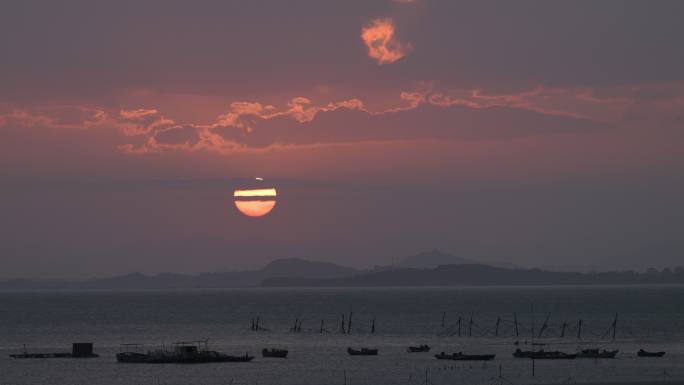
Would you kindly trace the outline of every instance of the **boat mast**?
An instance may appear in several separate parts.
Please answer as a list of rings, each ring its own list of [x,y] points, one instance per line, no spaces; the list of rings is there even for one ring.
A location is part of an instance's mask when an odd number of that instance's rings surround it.
[[[516,337],[519,337],[518,322],[517,318],[517,314],[518,313],[514,312],[514,319],[515,331]]]
[[[543,334],[543,332],[547,329],[548,325],[547,323],[550,317],[551,313],[549,313],[546,318],[541,328],[539,333],[538,338],[541,338]]]
[[[580,339],[581,339],[582,324],[583,324],[582,320],[580,319],[578,322],[578,331],[577,338]]]

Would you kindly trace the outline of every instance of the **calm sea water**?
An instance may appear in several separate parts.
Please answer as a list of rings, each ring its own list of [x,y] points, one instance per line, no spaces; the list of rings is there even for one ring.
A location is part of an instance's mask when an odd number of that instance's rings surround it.
[[[439,384],[503,384],[625,381],[684,380],[684,287],[553,287],[314,289],[256,289],[114,292],[0,292],[0,384],[207,384],[272,384],[313,385],[360,384],[376,385],[415,384]],[[122,343],[143,343],[150,348],[174,342],[207,338],[212,349],[240,355],[247,351],[258,356],[253,362],[192,365],[141,365],[117,363],[114,356]],[[621,349],[617,359],[609,360],[536,361],[534,378],[530,360],[513,358],[514,341],[529,342],[533,324],[537,335],[546,317],[550,317],[542,337],[534,341],[550,344],[543,348],[571,352],[590,347]],[[22,352],[24,344],[28,351],[69,351],[71,342],[92,341],[99,359],[11,359],[7,355]],[[434,352],[496,353],[496,360],[488,362],[447,362],[435,360]],[[348,346],[367,346],[381,349],[378,357],[350,357],[345,351]],[[289,348],[290,354],[286,360],[260,358],[259,352],[264,347]],[[662,359],[636,358],[637,349],[668,351]],[[353,312],[351,335],[339,333],[341,315]],[[406,346],[427,343],[433,351],[427,354],[406,354]],[[258,316],[269,331],[251,332],[250,320]],[[611,325],[615,312],[619,313],[616,340],[612,341]],[[303,319],[301,334],[289,332],[296,319]],[[577,320],[583,319],[582,339],[577,338]],[[519,320],[519,337],[515,338],[514,312]],[[568,324],[565,338],[559,338],[564,321]],[[376,334],[370,334],[371,320],[376,319]],[[498,338],[494,332],[498,316],[501,320]],[[446,312],[446,325],[442,328],[442,312]],[[456,323],[461,315],[461,338]],[[320,333],[321,319],[327,331]]]

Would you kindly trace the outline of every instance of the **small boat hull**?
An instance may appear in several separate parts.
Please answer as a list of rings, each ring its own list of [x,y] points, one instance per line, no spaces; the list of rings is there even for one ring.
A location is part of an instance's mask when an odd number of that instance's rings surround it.
[[[288,350],[280,349],[263,349],[262,352],[262,356],[265,358],[286,358],[288,354]]]
[[[651,357],[658,358],[662,357],[666,354],[664,351],[656,352],[651,352],[645,351],[642,349],[641,349],[637,352],[637,356],[640,357]]]
[[[450,354],[446,354],[442,352],[442,353],[435,355],[435,358],[442,360],[467,361],[489,361],[494,359],[496,355],[494,354],[488,354],[478,355],[458,353]]]
[[[350,348],[347,349],[348,354],[354,356],[373,356],[378,355],[378,349],[360,348],[362,349],[354,349],[350,347]]]
[[[536,351],[522,351],[518,349],[513,354],[514,357],[519,358],[542,359],[547,359],[551,360],[560,359],[576,359],[578,356],[578,354],[570,354],[558,351],[542,351],[544,350]]]
[[[489,361],[494,359],[496,355],[494,354],[473,355],[461,354],[455,354],[452,356],[452,360],[461,361]]]
[[[577,357],[579,358],[610,359],[614,359],[619,351],[617,350],[609,351],[607,350],[599,351],[599,349],[586,349],[578,353]]]
[[[129,352],[125,352],[116,354],[117,362],[124,363],[164,364],[189,364],[212,363],[241,362],[249,362],[254,359],[254,356],[245,355],[241,356],[235,356],[223,354],[215,352],[206,352],[206,354],[200,354],[192,356],[185,356],[166,354],[148,354]]]
[[[427,345],[421,345],[419,346],[410,346],[407,348],[407,352],[410,353],[414,353],[429,352],[431,348]]]
[[[19,359],[34,358],[95,358],[100,356],[96,354],[82,355],[74,355],[71,353],[25,353],[21,354],[12,354],[8,357]]]

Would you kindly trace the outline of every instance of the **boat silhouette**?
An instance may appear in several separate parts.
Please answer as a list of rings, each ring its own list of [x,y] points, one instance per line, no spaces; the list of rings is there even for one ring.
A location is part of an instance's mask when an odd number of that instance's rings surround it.
[[[435,354],[435,358],[442,360],[468,361],[488,361],[494,359],[496,355],[494,354],[464,354],[461,352],[451,354],[447,354],[443,352],[439,354]]]
[[[378,349],[363,348],[359,349],[354,349],[350,347],[347,350],[348,354],[350,355],[357,356],[355,355],[364,356],[377,355],[378,353]]]
[[[424,345],[414,346],[410,346],[407,348],[407,352],[411,353],[428,352],[429,352],[431,348],[430,347],[429,345],[423,344]]]
[[[611,359],[616,357],[618,350],[614,350],[610,351],[603,349],[604,350],[594,349],[584,349],[579,352],[577,356],[579,358],[606,358]]]
[[[282,349],[274,349],[276,348],[269,349],[265,348],[263,349],[262,350],[262,356],[265,358],[286,358],[288,354],[288,350]]]
[[[519,358],[542,359],[574,359],[578,357],[578,354],[570,354],[559,351],[546,351],[542,350],[536,351],[523,351],[517,348],[513,355],[514,357]]]
[[[151,350],[146,352],[130,351],[130,347],[134,347],[136,351],[143,346],[139,344],[125,344],[121,346],[126,350],[116,354],[117,362],[124,363],[145,363],[149,364],[166,363],[192,364],[201,363],[238,362],[248,362],[255,358],[247,353],[241,356],[234,356],[207,349],[209,348],[206,340],[204,341],[178,342],[173,344],[171,349],[165,349]]]
[[[640,357],[662,357],[666,354],[664,351],[654,352],[649,352],[642,349],[641,349],[637,352],[637,356]]]

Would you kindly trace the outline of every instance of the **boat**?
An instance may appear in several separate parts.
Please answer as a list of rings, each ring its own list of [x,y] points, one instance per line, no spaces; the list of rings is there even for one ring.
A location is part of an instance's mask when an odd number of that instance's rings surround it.
[[[536,351],[521,351],[520,349],[516,349],[516,350],[513,354],[514,357],[519,358],[544,359],[574,359],[578,357],[578,354],[570,354],[558,351],[546,351],[542,350]]]
[[[165,363],[179,363],[183,364],[206,363],[231,362],[248,362],[255,358],[247,353],[241,356],[236,356],[209,350],[206,341],[195,341],[191,342],[180,342],[172,344],[172,349],[165,349],[151,350],[146,352],[130,351],[131,346],[138,350],[143,346],[138,344],[126,344],[122,345],[126,350],[116,354],[117,362],[124,363],[146,363],[150,364]]]
[[[27,358],[95,358],[100,356],[97,354],[93,353],[93,344],[88,342],[89,343],[72,343],[72,353],[65,352],[49,353],[28,353],[24,347],[24,353],[18,354],[10,354],[9,356],[12,358],[22,359]]]
[[[286,358],[288,353],[288,350],[282,349],[274,349],[276,348],[269,349],[265,348],[263,349],[262,350],[262,356],[265,358]]]
[[[640,349],[637,353],[638,356],[641,357],[662,357],[666,354],[664,351],[654,352],[649,352],[642,349]]]
[[[616,357],[618,350],[614,350],[610,351],[603,349],[604,350],[594,349],[584,349],[579,352],[577,356],[579,358],[607,358],[611,359]]]
[[[457,353],[454,353],[450,359],[460,361],[458,360],[477,361],[487,361],[492,360],[494,359],[496,355],[494,354],[464,354],[461,352]]]
[[[20,354],[10,354],[9,357],[17,359],[34,358],[74,358],[70,353],[22,353]]]
[[[422,345],[416,346],[410,346],[407,348],[407,352],[411,353],[428,352],[429,352],[431,348],[429,345],[423,344]]]
[[[353,356],[360,355],[368,356],[371,355],[377,355],[378,353],[378,349],[370,349],[368,348],[354,349],[350,347],[347,350],[348,354]]]
[[[442,352],[440,354],[436,354],[435,358],[442,360],[470,361],[488,361],[494,359],[496,355],[494,354],[480,354],[482,355],[474,354],[463,354],[462,352],[449,354]]]

